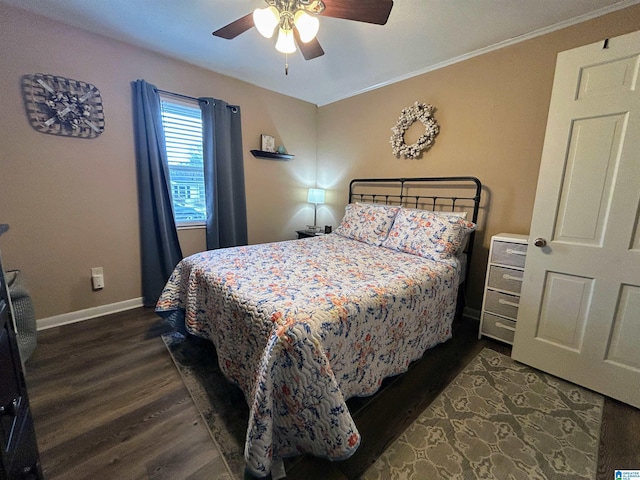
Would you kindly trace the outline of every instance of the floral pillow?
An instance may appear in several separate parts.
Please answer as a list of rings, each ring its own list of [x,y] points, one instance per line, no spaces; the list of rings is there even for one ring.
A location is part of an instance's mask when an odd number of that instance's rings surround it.
[[[364,201],[356,201],[355,204],[362,204],[373,205],[378,206],[382,208],[402,208],[407,210],[432,213],[440,215],[449,215],[461,217],[466,219],[468,215],[468,212],[463,210],[459,211],[433,210],[429,210],[417,208],[406,206],[396,205],[381,203],[368,202]]]
[[[440,260],[449,258],[461,252],[464,247],[468,235],[477,228],[477,225],[457,215],[443,214],[417,210],[401,209],[397,214],[392,228],[382,245],[384,247],[429,258],[433,260]]]
[[[345,209],[345,214],[340,224],[335,231],[337,234],[373,245],[380,246],[386,238],[393,224],[400,207],[394,207],[386,205],[364,204],[348,204]]]

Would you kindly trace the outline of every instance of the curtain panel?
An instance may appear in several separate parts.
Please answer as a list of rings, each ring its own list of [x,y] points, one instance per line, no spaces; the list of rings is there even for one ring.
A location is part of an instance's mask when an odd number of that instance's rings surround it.
[[[182,255],[173,213],[169,172],[161,114],[160,100],[155,86],[142,80],[138,80],[132,83],[134,100],[134,129],[136,148],[136,160],[139,206],[143,304],[147,307],[154,307],[165,285],[177,263],[182,259]]]
[[[200,98],[199,103],[202,111],[203,131],[203,153],[206,199],[207,205],[206,242],[207,250],[248,244],[245,188],[240,108],[215,98]]]

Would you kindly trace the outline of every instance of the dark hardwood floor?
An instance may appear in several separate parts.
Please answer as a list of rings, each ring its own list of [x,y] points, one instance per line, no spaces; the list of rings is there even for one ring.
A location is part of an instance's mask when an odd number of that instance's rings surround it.
[[[26,365],[26,376],[45,479],[213,479],[226,468],[159,335],[164,331],[163,323],[151,310],[138,309],[103,317],[39,332],[37,349]]]
[[[191,480],[228,478],[225,465],[186,389],[160,337],[166,328],[152,310],[142,308],[39,332],[38,347],[26,365],[26,375],[44,474],[47,479],[187,479]],[[485,346],[509,355],[511,348],[500,343],[477,339],[477,323],[465,319],[454,322],[454,339],[429,351],[404,374],[387,380],[379,393],[369,398],[348,401],[362,437],[362,444],[354,456],[342,462],[332,462],[307,456],[287,460],[287,479],[355,479],[401,433],[476,354]],[[604,410],[598,465],[598,480],[612,479],[614,469],[640,469],[640,410],[606,398]]]

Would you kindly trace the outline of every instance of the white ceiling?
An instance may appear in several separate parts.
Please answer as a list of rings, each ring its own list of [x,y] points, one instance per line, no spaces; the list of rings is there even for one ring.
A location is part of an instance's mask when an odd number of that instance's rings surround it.
[[[435,69],[475,55],[626,7],[640,2],[633,0],[396,0],[387,25],[381,26],[321,16],[318,39],[325,52],[324,56],[308,61],[298,52],[289,56],[289,75],[284,74],[285,57],[274,49],[274,40],[264,39],[254,27],[231,41],[212,36],[211,32],[266,4],[261,0],[0,0],[4,3],[46,16],[58,21],[162,53],[241,80],[322,106],[365,91]]]

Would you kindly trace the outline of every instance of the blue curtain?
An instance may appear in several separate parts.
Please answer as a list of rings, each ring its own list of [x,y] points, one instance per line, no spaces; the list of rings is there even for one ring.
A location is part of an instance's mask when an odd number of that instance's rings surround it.
[[[208,250],[248,244],[246,209],[240,107],[232,106],[221,100],[210,98],[200,98],[199,101],[202,112],[203,126],[203,148],[204,170],[207,210],[206,233],[206,244]]]
[[[160,101],[156,87],[142,80],[133,81],[134,111],[134,131],[135,135],[141,245],[142,283],[143,302],[146,307],[154,307],[175,266],[182,258],[173,212],[168,165],[166,154],[164,134],[162,126]]]

